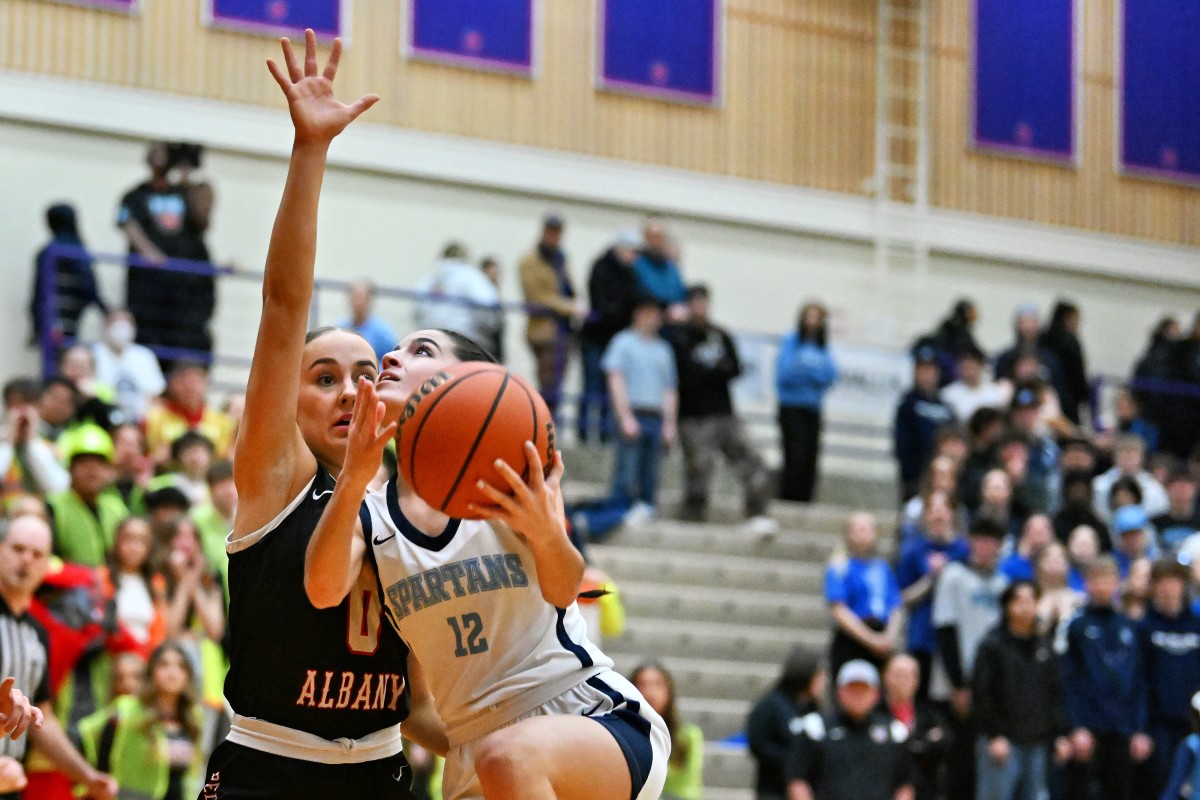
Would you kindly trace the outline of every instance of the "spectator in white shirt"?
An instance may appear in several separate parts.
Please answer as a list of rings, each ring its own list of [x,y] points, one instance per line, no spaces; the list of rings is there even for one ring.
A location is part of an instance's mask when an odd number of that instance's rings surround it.
[[[497,288],[480,269],[468,262],[468,251],[464,245],[456,242],[447,245],[433,271],[418,283],[415,289],[428,295],[416,304],[414,312],[415,327],[449,330],[463,335],[485,347],[496,337],[500,319],[496,313],[500,301]]]
[[[1002,408],[1006,403],[1001,387],[986,375],[986,355],[978,349],[967,349],[957,355],[958,379],[941,389],[941,399],[950,406],[959,420],[969,420],[976,410],[983,407]]]
[[[152,398],[162,394],[166,383],[157,358],[148,347],[135,343],[136,329],[132,315],[124,309],[116,309],[109,314],[103,337],[93,347],[95,362],[94,380],[98,383],[112,387],[116,393],[115,402],[127,421],[139,422],[144,419]]]
[[[1121,477],[1127,477],[1136,481],[1142,493],[1141,504],[1147,515],[1152,517],[1165,513],[1169,508],[1169,501],[1165,488],[1144,468],[1145,444],[1141,438],[1132,433],[1117,438],[1113,447],[1114,467],[1093,479],[1093,502],[1096,513],[1105,521],[1111,521],[1109,498],[1114,483]]]

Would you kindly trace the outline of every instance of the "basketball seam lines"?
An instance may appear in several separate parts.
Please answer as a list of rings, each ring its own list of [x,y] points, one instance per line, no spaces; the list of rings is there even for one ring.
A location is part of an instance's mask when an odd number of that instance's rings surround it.
[[[421,433],[433,410],[438,403],[454,389],[477,375],[485,373],[475,372],[455,380],[439,395],[433,400],[413,435],[410,450],[409,464],[415,464],[412,470],[412,490],[419,494],[417,487],[418,478],[415,468],[416,447]]]
[[[476,438],[468,452],[464,460],[460,471],[439,508],[440,511],[444,511],[452,498],[472,461],[475,453],[499,405],[504,392],[509,382],[510,376],[506,371],[501,385]]]

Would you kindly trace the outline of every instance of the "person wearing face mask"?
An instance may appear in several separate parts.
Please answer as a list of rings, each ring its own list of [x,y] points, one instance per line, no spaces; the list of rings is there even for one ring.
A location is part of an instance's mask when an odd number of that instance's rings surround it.
[[[97,383],[113,387],[116,393],[115,402],[126,420],[140,422],[145,418],[151,399],[164,391],[166,382],[157,359],[149,348],[135,343],[136,331],[132,315],[124,309],[116,309],[109,313],[103,337],[93,345],[94,365],[94,378]]]

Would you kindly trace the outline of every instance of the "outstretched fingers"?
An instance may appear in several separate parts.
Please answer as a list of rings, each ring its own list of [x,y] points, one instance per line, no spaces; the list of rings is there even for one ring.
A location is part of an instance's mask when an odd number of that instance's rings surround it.
[[[267,65],[268,69],[280,87],[286,94],[291,90],[293,83],[289,77],[277,63],[271,59],[267,59]]]
[[[323,77],[332,82],[335,78],[342,50],[342,42],[340,38],[335,38],[332,44],[330,55],[323,72]]]
[[[348,109],[351,115],[351,120],[355,119],[380,100],[379,96],[374,94],[370,94],[361,98],[357,101],[349,106]]]
[[[283,37],[280,42],[291,83],[296,83],[303,79],[304,75],[291,43],[287,37]]]
[[[304,77],[314,77],[318,75],[317,64],[317,50],[315,32],[311,29],[305,29],[305,44]]]

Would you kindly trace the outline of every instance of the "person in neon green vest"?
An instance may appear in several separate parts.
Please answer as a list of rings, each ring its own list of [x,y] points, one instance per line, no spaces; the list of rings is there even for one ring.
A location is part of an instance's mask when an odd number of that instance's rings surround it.
[[[47,496],[47,505],[53,528],[53,552],[66,561],[97,567],[104,565],[106,553],[112,546],[117,525],[129,514],[128,508],[112,486],[115,475],[113,466],[114,448],[111,437],[99,426],[89,423],[72,428],[60,437],[59,446],[70,471],[70,486],[64,491]]]
[[[200,711],[195,697],[193,667],[179,643],[167,641],[152,653],[148,666],[149,677],[139,696],[119,696],[108,706],[81,720],[78,727],[85,757],[98,768],[109,770],[121,787],[121,797],[133,800],[180,800],[197,796],[201,782],[202,754],[198,743],[200,735]]]
[[[703,762],[704,736],[702,731],[697,725],[683,722],[678,718],[674,680],[663,666],[653,663],[646,663],[636,668],[631,674],[629,680],[643,695],[648,703],[664,718],[671,736],[671,754],[668,762],[667,775],[661,798],[665,800],[700,800],[703,792]]]
[[[202,548],[209,565],[217,571],[226,587],[227,601],[228,556],[225,548],[226,538],[231,530],[237,503],[237,492],[233,477],[232,464],[226,460],[218,460],[209,467],[206,478],[209,489],[210,502],[192,508],[189,513],[198,528]]]

